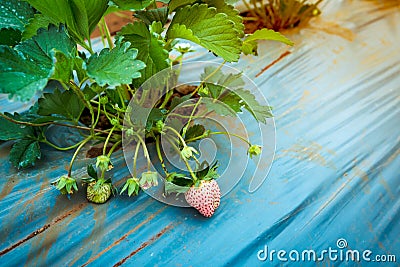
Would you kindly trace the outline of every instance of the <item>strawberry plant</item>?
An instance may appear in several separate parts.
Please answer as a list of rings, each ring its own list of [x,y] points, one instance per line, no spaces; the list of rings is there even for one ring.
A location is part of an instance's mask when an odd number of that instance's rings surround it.
[[[322,12],[318,9],[318,5],[323,1],[319,0],[312,2],[305,0],[266,0],[268,1],[260,0],[242,0],[247,9],[247,13],[245,14],[246,26],[246,32],[253,32],[259,29],[266,28],[278,31],[299,26],[301,24],[305,24],[313,17],[317,16]]]
[[[216,182],[218,165],[214,162],[198,162],[198,150],[189,144],[216,134],[235,136],[249,145],[248,154],[252,157],[261,154],[261,147],[252,144],[244,137],[227,132],[215,132],[203,125],[194,123],[200,111],[200,102],[210,112],[215,112],[221,115],[233,115],[248,110],[258,122],[263,122],[271,115],[268,107],[260,105],[253,94],[240,86],[233,91],[225,89],[240,84],[240,75],[230,75],[222,73],[219,68],[206,68],[199,83],[186,93],[180,93],[178,88],[159,89],[160,97],[151,107],[140,107],[148,112],[145,117],[129,103],[148,95],[141,87],[156,73],[181,65],[185,54],[192,52],[192,46],[181,42],[186,40],[206,49],[223,60],[222,64],[238,61],[241,54],[257,54],[257,40],[263,39],[280,41],[287,44],[292,44],[285,37],[274,31],[259,31],[252,35],[245,35],[242,20],[237,10],[230,4],[221,0],[182,1],[88,0],[55,1],[49,0],[1,1],[0,42],[0,93],[8,94],[12,99],[24,100],[37,99],[36,103],[27,111],[20,114],[0,113],[0,140],[14,142],[10,154],[10,160],[15,167],[20,169],[33,166],[42,156],[41,146],[46,145],[59,150],[75,150],[67,173],[53,183],[62,194],[71,194],[78,190],[77,179],[86,182],[87,200],[96,203],[105,203],[115,190],[107,171],[112,169],[113,153],[122,147],[123,138],[135,141],[135,148],[132,157],[132,176],[127,180],[120,193],[127,192],[129,196],[138,194],[140,188],[146,190],[158,185],[158,172],[151,168],[151,161],[155,158],[162,165],[166,193],[184,193],[188,203],[196,208],[205,216],[211,216],[219,205],[220,191]],[[84,147],[100,144],[102,148],[97,157],[95,166],[88,165],[88,177],[73,177],[72,172],[75,160]],[[122,10],[136,11],[134,22],[126,25],[114,37],[110,36],[104,16],[109,13]],[[75,143],[66,147],[52,142],[47,129],[55,125],[64,129],[71,128],[78,130],[82,138]],[[168,170],[160,143],[164,137],[185,164],[188,169],[176,172]],[[182,128],[173,128],[164,121],[176,106],[188,100],[192,101]],[[90,36],[97,25],[104,34],[103,39],[104,48],[95,52]],[[148,164],[147,171],[137,174],[137,160],[142,157],[141,150]],[[43,93],[50,82],[57,88]],[[216,105],[217,100],[229,108],[224,109]],[[155,154],[148,150],[153,144],[156,148]],[[197,163],[192,167],[188,160],[193,160]],[[176,72],[177,76],[185,74]],[[168,87],[167,80],[164,87]]]

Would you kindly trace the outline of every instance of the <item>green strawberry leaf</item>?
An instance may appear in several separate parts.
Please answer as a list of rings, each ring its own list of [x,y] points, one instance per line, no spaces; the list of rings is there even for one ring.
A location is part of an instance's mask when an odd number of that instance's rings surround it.
[[[291,46],[294,44],[293,42],[279,32],[277,32],[271,29],[262,29],[255,31],[255,32],[247,37],[246,36],[245,42],[256,40],[269,40],[278,41]]]
[[[219,174],[217,173],[217,169],[219,166],[217,161],[211,166],[205,161],[204,161],[199,168],[200,170],[195,172],[196,176],[199,180],[210,180],[215,179],[219,177]],[[204,166],[207,165],[207,167]]]
[[[171,13],[177,9],[185,6],[194,4],[197,0],[171,0],[169,3],[168,7],[169,9],[169,13]]]
[[[234,73],[224,73],[221,71],[216,71],[217,68],[213,66],[209,66],[205,67],[204,72],[201,76],[201,80],[205,82],[209,85],[212,84],[216,85],[232,90],[233,90],[245,87],[245,83],[242,78],[242,73],[232,74]],[[218,98],[221,93],[221,88],[214,87],[215,91],[210,92],[212,97],[214,98]]]
[[[140,188],[139,184],[139,180],[136,178],[129,178],[126,182],[124,186],[120,192],[120,194],[121,194],[128,189],[128,195],[129,197],[133,195],[132,194],[138,195]]]
[[[133,79],[141,77],[140,70],[144,69],[146,66],[141,60],[135,60],[138,50],[136,49],[129,49],[130,43],[126,42],[121,45],[116,47],[111,50],[107,48],[103,49],[99,54],[92,54],[86,65],[86,68],[88,76],[96,81],[101,87],[107,84],[111,86],[117,86],[123,84],[130,84]]]
[[[60,0],[56,1],[52,0],[27,0],[35,9],[39,11],[50,20],[54,24],[62,23],[67,25],[68,31],[74,40],[80,44],[85,46],[85,39],[90,40],[90,33],[92,32],[99,21],[108,8],[108,0]]]
[[[31,6],[27,3],[23,1],[13,0],[0,0],[0,17],[2,18],[0,21],[0,29],[6,28],[11,29],[19,30],[21,32],[23,31],[25,26],[28,22],[29,19],[33,17],[34,11]]]
[[[205,4],[195,4],[191,6],[186,6],[177,10],[175,15],[166,34],[168,40],[179,38],[190,40],[208,49],[228,62],[238,61],[241,52],[242,42],[240,38],[241,33],[237,31],[232,16],[224,13],[218,13],[217,9],[213,7],[209,7]],[[192,15],[196,13],[196,17]]]
[[[242,101],[241,103],[243,104],[244,108],[248,110],[253,116],[256,120],[262,123],[266,123],[266,119],[272,117],[271,108],[270,106],[264,106],[259,103],[256,99],[255,95],[253,95],[250,91],[243,89],[239,89],[234,91],[234,93],[240,97]]]
[[[128,192],[128,196],[131,196],[134,192],[136,196],[139,192],[140,186],[132,183],[129,184]]]
[[[238,115],[237,114],[230,106],[226,104],[221,101],[216,101],[211,98],[203,98],[202,101],[206,106],[207,110],[211,112],[212,111],[213,111],[218,114],[224,116],[228,116],[235,117]]]
[[[165,50],[161,41],[160,41],[152,34],[150,32],[147,25],[143,22],[136,22],[133,24],[129,24],[121,29],[121,31],[117,34],[122,37],[122,43],[129,42],[131,47],[135,48],[139,51],[137,57],[138,59],[142,61],[146,64],[146,68],[141,71],[142,77],[134,81],[135,86],[139,86],[140,85],[149,78],[160,71],[170,66],[168,62],[169,56],[168,51]]]
[[[42,98],[38,99],[38,109],[37,113],[42,116],[53,115],[60,115],[73,121],[77,121],[80,117],[81,114],[84,109],[84,105],[78,96],[71,90],[66,91],[62,92],[57,89],[52,93],[45,93]]]
[[[0,140],[4,141],[21,139],[26,137],[29,136],[34,136],[34,132],[32,127],[20,125],[14,123],[10,121],[3,117],[4,116],[8,117],[12,119],[17,120],[19,119],[19,114],[12,115],[8,113],[3,114],[5,115],[0,116]]]
[[[98,178],[97,172],[93,166],[94,165],[90,164],[88,165],[87,166],[87,172],[90,177],[97,180]]]
[[[243,37],[244,35],[244,27],[243,20],[242,16],[239,15],[239,12],[233,5],[225,3],[225,1],[217,0],[203,0],[208,6],[216,8],[218,13],[224,13],[228,15],[229,19],[233,21],[235,26],[235,28],[238,32],[239,33],[239,37]]]
[[[46,86],[50,73],[49,65],[39,66],[32,61],[26,60],[22,53],[20,53],[7,46],[0,46],[0,80],[2,81],[0,84],[0,93],[6,93],[12,96],[16,95],[18,97],[23,100],[27,100],[31,98],[37,90],[41,90]]]
[[[161,34],[164,30],[163,24],[159,21],[154,21],[150,26],[150,31],[153,35],[153,33],[160,35],[161,35]]]
[[[22,41],[29,39],[34,36],[37,35],[38,30],[41,28],[47,29],[52,22],[52,19],[42,14],[35,14],[34,17],[29,20],[27,25],[26,25],[24,30],[22,33]],[[56,26],[59,23],[55,23]]]
[[[0,46],[0,81],[0,93],[6,93],[24,100],[28,100],[38,91],[42,90],[46,85],[49,79],[51,79],[58,63],[55,54],[52,50],[55,49],[69,57],[75,54],[76,49],[75,44],[71,41],[63,30],[55,27],[51,27],[48,29],[40,29],[38,34],[32,38],[21,43],[13,49],[7,46]],[[53,77],[56,79],[60,78],[57,74]]]
[[[188,140],[193,139],[200,136],[204,134],[205,130],[205,127],[203,125],[195,124],[187,129],[185,136],[185,141]]]
[[[245,83],[241,77],[242,73],[234,74],[226,74],[221,71],[215,72],[216,68],[214,67],[206,67],[201,77],[203,81],[207,78],[206,83],[206,90],[202,90],[202,96],[208,96],[221,102],[211,101],[206,98],[202,98],[209,110],[212,110],[221,115],[229,116],[233,116],[237,113],[242,111],[242,108],[247,109],[257,121],[264,123],[266,122],[266,118],[272,117],[271,107],[261,105],[250,91],[243,89]]]
[[[136,11],[134,15],[136,18],[140,19],[148,26],[152,24],[154,22],[161,22],[163,26],[167,22],[168,16],[168,8],[166,7],[162,7],[160,8],[147,10],[141,11]]]
[[[173,182],[165,181],[164,188],[165,192],[167,195],[172,193],[176,193],[177,195],[181,193],[186,193],[190,188],[190,186],[182,186],[174,184]]]
[[[13,146],[10,152],[10,160],[13,164],[16,167],[20,169],[20,168],[24,168],[29,167],[34,165],[37,159],[40,159],[41,155],[40,147],[39,142],[35,140],[23,139],[18,141],[17,141]]]
[[[63,82],[66,84],[73,78],[73,72],[75,60],[71,58],[61,52],[56,50],[52,50],[51,53],[53,60],[55,63],[54,70],[53,74],[51,78],[58,81]]]
[[[74,65],[73,69],[74,69],[77,75],[77,77],[79,81],[83,81],[87,76],[87,73],[84,67],[84,59],[78,56],[73,59]]]
[[[159,121],[163,119],[164,115],[162,111],[160,109],[156,108],[152,108],[147,118],[146,127],[146,131],[150,131],[152,129],[150,128],[156,127],[157,120],[158,121]]]
[[[243,40],[242,50],[245,55],[251,54],[256,55],[257,55],[257,48],[258,46],[257,41],[260,40],[271,40],[281,42],[288,45],[293,46],[291,45],[295,44],[282,34],[271,29],[262,29],[256,31],[252,34],[246,37],[244,41]]]
[[[0,29],[0,45],[4,45],[13,47],[17,44],[18,44],[21,39],[21,33],[19,30],[13,29]]]
[[[131,11],[141,10],[149,6],[153,1],[154,0],[113,0],[113,1],[120,9],[125,10],[133,10]]]

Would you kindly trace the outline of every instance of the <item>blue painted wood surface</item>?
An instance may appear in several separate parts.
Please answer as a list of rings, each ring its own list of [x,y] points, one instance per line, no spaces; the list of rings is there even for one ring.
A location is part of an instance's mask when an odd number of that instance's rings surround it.
[[[248,176],[222,199],[221,206],[211,219],[202,218],[194,209],[167,206],[144,194],[132,199],[125,196],[114,197],[104,205],[88,204],[82,191],[74,195],[68,200],[49,184],[65,172],[72,152],[59,152],[44,146],[43,157],[35,168],[19,171],[12,167],[7,158],[11,143],[2,143],[0,149],[0,261],[2,266],[214,266],[278,266],[285,265],[312,266],[361,266],[377,264],[363,261],[356,263],[326,258],[320,262],[281,262],[277,258],[260,261],[256,255],[267,246],[269,250],[314,250],[319,253],[328,248],[345,251],[336,247],[339,238],[347,240],[347,249],[372,251],[371,259],[377,255],[395,255],[398,261],[387,266],[398,266],[400,261],[400,25],[400,6],[388,6],[392,1],[360,1],[326,1],[322,8],[323,14],[304,29],[286,33],[297,44],[292,48],[268,42],[260,43],[260,57],[244,57],[235,67],[243,70],[260,88],[274,108],[277,142],[276,156],[268,178],[261,188],[252,194],[248,192]],[[120,152],[120,159],[115,160],[114,177],[118,185],[130,175]],[[207,51],[200,50],[188,60],[215,60]],[[22,110],[19,104],[10,104],[2,98],[1,111]],[[282,54],[286,55],[261,74],[261,70]],[[81,167],[89,160],[80,157]]]

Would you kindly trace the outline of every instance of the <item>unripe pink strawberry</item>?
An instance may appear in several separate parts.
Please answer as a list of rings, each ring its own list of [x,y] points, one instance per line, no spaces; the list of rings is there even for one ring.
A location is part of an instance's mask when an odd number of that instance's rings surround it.
[[[193,207],[199,211],[203,216],[207,217],[211,217],[214,213],[215,210],[219,207],[221,194],[220,189],[217,182],[214,180],[205,181],[207,180],[201,180],[198,187],[192,186],[185,194],[185,198],[189,205]]]

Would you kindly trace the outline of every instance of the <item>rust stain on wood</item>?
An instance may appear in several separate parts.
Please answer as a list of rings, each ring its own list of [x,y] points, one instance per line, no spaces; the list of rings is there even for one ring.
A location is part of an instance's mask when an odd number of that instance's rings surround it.
[[[126,260],[127,260],[139,252],[143,249],[150,245],[156,241],[162,236],[169,230],[172,228],[172,223],[168,225],[155,235],[152,237],[147,241],[141,244],[139,248],[138,248],[132,252],[126,257],[114,265],[112,266],[116,267],[120,266],[126,262]]]
[[[2,189],[0,193],[0,200],[4,199],[4,198],[10,194],[14,187],[15,187],[16,183],[12,177],[11,179],[7,180],[7,181]]]
[[[1,251],[0,252],[0,256],[1,256],[11,251],[24,243],[28,241],[39,234],[41,234],[52,226],[60,222],[74,213],[84,208],[87,204],[88,203],[82,203],[77,207],[75,208],[70,210],[64,214],[56,218],[50,223],[44,225],[44,226],[33,232],[23,239],[8,247]]]
[[[130,235],[149,222],[157,215],[167,208],[167,206],[165,206],[154,213],[145,220],[139,224],[135,226],[135,227],[125,234],[120,238],[114,242],[109,246],[103,250],[95,256],[89,259],[86,263],[82,265],[82,267],[86,266],[102,256],[103,254],[107,252],[114,247],[120,243]]]
[[[275,64],[291,53],[290,51],[285,51],[287,52],[282,53],[278,58],[265,67],[258,73],[257,73],[255,77],[258,77],[267,70]]]

